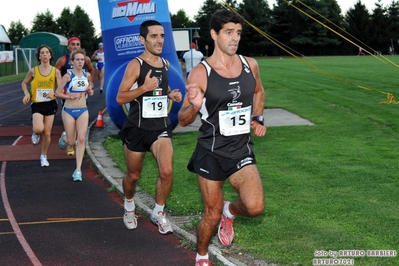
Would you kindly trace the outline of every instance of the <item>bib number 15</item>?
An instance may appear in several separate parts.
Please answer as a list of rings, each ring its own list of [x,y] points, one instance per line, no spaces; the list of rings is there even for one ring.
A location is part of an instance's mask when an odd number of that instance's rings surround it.
[[[235,110],[219,111],[219,119],[220,133],[225,136],[229,136],[236,135],[245,134],[250,132],[251,112],[251,106],[247,106],[249,107],[242,108]]]

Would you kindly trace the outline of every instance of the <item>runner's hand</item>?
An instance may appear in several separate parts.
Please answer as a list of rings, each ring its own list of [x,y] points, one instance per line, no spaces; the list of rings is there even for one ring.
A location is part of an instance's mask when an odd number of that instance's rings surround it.
[[[145,78],[144,84],[143,85],[146,91],[153,91],[158,88],[158,80],[155,76],[151,77],[150,76],[152,72],[152,70],[149,70]]]
[[[24,103],[22,104],[26,104],[29,103],[30,99],[30,94],[29,93],[25,93],[25,94],[22,101]]]
[[[170,99],[176,102],[180,102],[182,99],[182,95],[180,91],[178,90],[180,89],[175,89],[171,91],[170,92],[168,96]]]
[[[197,107],[202,105],[204,95],[203,94],[200,88],[197,87],[197,84],[188,84],[186,87],[186,95],[188,102],[192,105],[197,106]]]
[[[251,129],[253,129],[253,135],[255,136],[262,137],[260,136],[265,136],[267,129],[267,128],[256,121],[251,121],[251,125],[250,123]]]

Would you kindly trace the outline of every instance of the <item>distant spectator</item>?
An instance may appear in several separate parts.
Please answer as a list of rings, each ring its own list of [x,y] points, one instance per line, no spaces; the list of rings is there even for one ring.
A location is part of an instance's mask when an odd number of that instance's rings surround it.
[[[196,50],[196,45],[195,43],[191,43],[191,49],[183,54],[183,60],[186,64],[186,76],[187,78],[189,74],[193,68],[201,62],[204,58],[203,54],[199,51]]]

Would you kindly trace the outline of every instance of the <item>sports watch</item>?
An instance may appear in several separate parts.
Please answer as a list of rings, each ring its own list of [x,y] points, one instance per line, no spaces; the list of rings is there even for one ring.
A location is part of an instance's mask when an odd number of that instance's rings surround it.
[[[253,116],[252,119],[252,121],[257,121],[259,124],[264,125],[264,120],[263,116]]]

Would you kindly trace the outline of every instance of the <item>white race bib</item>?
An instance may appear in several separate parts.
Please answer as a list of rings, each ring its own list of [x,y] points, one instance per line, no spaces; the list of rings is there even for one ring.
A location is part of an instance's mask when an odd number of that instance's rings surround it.
[[[236,135],[245,134],[250,132],[251,114],[251,106],[234,110],[219,111],[219,120],[220,134],[226,136],[231,136]]]
[[[78,78],[74,78],[72,81],[72,86],[70,90],[71,93],[82,93],[86,92],[87,89],[89,85],[88,80],[85,78],[80,79]]]
[[[35,101],[38,102],[45,102],[53,100],[51,98],[47,98],[47,95],[48,93],[54,91],[51,89],[37,89],[36,92],[36,97]]]
[[[143,97],[143,107],[142,114],[144,118],[154,118],[167,117],[167,95],[163,96]]]

